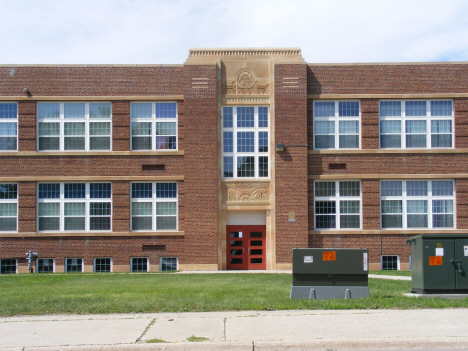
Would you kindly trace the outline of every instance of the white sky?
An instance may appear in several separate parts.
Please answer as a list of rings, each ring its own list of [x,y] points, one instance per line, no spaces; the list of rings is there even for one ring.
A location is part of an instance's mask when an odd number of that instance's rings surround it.
[[[468,61],[468,0],[238,0],[0,0],[0,37],[3,42],[0,48],[0,64],[181,64],[185,62],[190,48],[259,47],[300,47],[307,63],[339,62],[415,62],[438,61]]]

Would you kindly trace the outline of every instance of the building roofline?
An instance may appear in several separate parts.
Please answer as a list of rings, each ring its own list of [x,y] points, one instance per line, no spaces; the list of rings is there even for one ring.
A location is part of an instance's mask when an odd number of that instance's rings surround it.
[[[31,67],[35,67],[56,68],[54,67],[66,68],[70,67],[71,68],[75,67],[80,68],[120,68],[124,67],[137,68],[170,67],[183,67],[183,64],[0,64],[0,68],[8,68]]]
[[[390,66],[413,65],[445,65],[468,64],[468,61],[442,61],[438,62],[379,62],[357,63],[308,63],[307,66],[385,66],[389,65]]]

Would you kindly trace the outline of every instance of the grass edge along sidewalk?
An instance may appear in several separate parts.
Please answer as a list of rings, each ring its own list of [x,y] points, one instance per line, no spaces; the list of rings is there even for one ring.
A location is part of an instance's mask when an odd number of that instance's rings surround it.
[[[259,310],[328,309],[402,309],[425,308],[468,308],[468,299],[453,300],[437,299],[415,299],[402,295],[411,291],[411,282],[376,279],[369,278],[370,298],[364,299],[336,300],[291,300],[289,296],[291,285],[291,274],[173,274],[169,273],[153,274],[80,274],[31,274],[4,276],[0,278],[0,316],[55,314],[81,314],[191,312]]]

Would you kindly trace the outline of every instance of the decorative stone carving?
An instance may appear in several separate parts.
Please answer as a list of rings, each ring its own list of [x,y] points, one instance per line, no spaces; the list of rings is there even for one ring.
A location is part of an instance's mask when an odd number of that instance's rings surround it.
[[[226,200],[230,202],[247,202],[270,201],[270,190],[269,185],[258,184],[248,185],[236,183],[226,185]]]
[[[240,70],[239,70],[236,75],[236,81],[237,85],[241,88],[250,88],[255,82],[255,78],[254,74],[251,69],[245,68]]]

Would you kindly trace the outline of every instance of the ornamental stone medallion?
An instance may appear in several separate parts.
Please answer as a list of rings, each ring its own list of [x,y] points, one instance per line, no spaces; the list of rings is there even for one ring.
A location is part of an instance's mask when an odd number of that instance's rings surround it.
[[[236,81],[238,86],[242,88],[251,88],[255,81],[255,77],[253,71],[247,68],[243,69],[239,70],[236,75]]]

